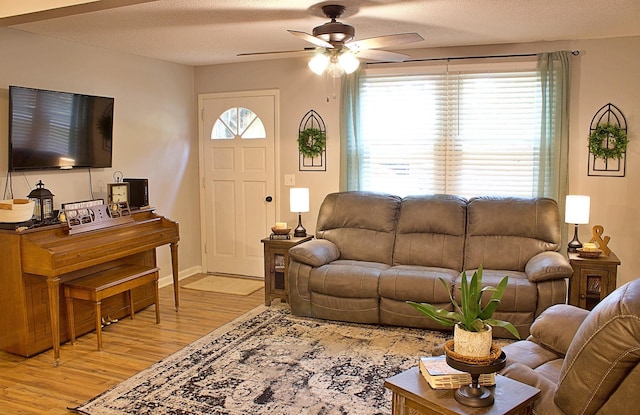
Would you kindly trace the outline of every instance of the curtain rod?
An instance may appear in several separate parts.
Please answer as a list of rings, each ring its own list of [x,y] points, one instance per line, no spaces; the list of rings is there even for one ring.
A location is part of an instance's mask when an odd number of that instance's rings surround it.
[[[522,57],[526,57],[537,56],[539,53],[524,53],[522,54],[515,54],[493,55],[479,55],[473,56],[451,57],[432,58],[414,59],[407,60],[400,62],[390,62],[386,61],[378,62],[369,62],[365,64],[367,65],[398,63],[421,62],[436,61],[464,60],[465,59],[484,59],[499,58]],[[571,50],[570,53],[574,56],[578,56],[581,54],[580,50]]]

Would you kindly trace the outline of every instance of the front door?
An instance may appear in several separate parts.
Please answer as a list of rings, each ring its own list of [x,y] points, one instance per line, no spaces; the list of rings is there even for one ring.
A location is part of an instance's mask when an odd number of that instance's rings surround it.
[[[277,129],[277,119],[278,91],[257,91],[232,94],[208,94],[200,97],[201,130],[204,187],[203,192],[204,204],[203,231],[205,242],[204,256],[206,272],[258,276],[263,277],[263,248],[260,240],[269,234],[271,225],[276,221],[275,192],[275,155],[274,146]]]

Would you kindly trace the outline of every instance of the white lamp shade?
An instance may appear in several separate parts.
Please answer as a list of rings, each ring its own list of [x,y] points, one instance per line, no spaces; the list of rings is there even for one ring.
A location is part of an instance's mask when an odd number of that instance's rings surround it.
[[[566,195],[565,218],[565,222],[575,224],[585,224],[589,223],[590,209],[590,197],[581,195]]]
[[[339,58],[339,62],[343,69],[346,74],[350,74],[354,72],[358,67],[360,62],[354,54],[350,52],[343,52]]]
[[[309,212],[309,188],[290,188],[290,212]]]
[[[309,61],[308,66],[315,74],[320,75],[323,73],[329,64],[329,57],[324,54],[320,53],[317,54]]]

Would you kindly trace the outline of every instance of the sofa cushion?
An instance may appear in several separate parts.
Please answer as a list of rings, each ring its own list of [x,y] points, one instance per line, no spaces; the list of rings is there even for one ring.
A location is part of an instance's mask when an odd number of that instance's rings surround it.
[[[401,198],[396,196],[367,192],[341,192],[327,195],[320,207],[316,230],[317,239],[325,239],[335,243],[340,253],[340,259],[376,262],[391,265],[398,212],[400,208]]]
[[[444,303],[450,303],[449,291],[440,282],[439,277],[443,278],[450,288],[458,274],[457,271],[439,268],[403,265],[405,266],[394,266],[382,272],[380,276],[379,289],[379,293],[380,297],[403,301],[426,302],[433,304]],[[407,309],[413,308],[407,304]]]
[[[602,300],[588,315],[578,330],[566,354],[554,402],[567,413],[595,414],[617,389],[628,374],[636,368],[640,361],[640,279],[636,279],[619,288]]]
[[[389,268],[388,265],[372,262],[345,260],[337,260],[328,265],[324,265],[320,267],[312,269],[309,278],[309,289],[311,293],[319,293],[337,297],[358,298],[378,298],[378,285],[379,277],[382,271]]]
[[[554,352],[545,348],[530,339],[522,340],[506,345],[503,349],[507,357],[507,366],[516,363],[523,364],[530,368],[535,369],[551,361],[556,360],[561,358],[561,356]],[[556,380],[557,384],[557,376],[555,376]]]
[[[427,196],[408,196],[402,200],[398,221],[393,258],[394,265],[420,265],[430,267],[448,268],[453,270],[462,271],[466,223],[466,200],[460,197],[445,195],[429,195]]]
[[[535,255],[545,251],[555,251],[559,246],[561,237],[559,213],[557,204],[554,200],[546,198],[525,199],[521,198],[478,197],[470,199],[467,208],[467,234],[464,264],[465,269],[474,269],[481,265],[486,269],[499,269],[524,271],[528,261]]]

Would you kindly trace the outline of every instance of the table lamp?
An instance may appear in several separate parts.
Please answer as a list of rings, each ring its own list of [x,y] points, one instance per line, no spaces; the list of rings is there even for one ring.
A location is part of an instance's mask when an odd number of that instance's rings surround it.
[[[565,214],[565,223],[570,223],[575,224],[573,240],[568,243],[568,252],[577,252],[577,249],[583,246],[578,237],[578,224],[585,224],[589,223],[590,207],[590,197],[581,195],[566,195]]]
[[[294,237],[307,237],[306,230],[302,225],[301,216],[301,212],[309,212],[309,188],[290,188],[290,211],[298,213],[298,224],[294,231]]]

